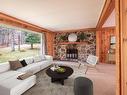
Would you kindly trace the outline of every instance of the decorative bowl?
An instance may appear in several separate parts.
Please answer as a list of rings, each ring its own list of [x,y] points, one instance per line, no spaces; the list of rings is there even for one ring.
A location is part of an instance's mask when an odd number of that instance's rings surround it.
[[[66,69],[61,67],[55,70],[57,71],[55,72],[60,73],[65,73]]]

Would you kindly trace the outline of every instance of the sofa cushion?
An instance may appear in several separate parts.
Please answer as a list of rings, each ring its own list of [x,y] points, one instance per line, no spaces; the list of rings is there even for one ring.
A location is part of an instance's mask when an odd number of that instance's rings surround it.
[[[24,59],[28,65],[29,64],[30,64],[34,62],[33,57],[28,57]]]
[[[48,60],[53,61],[53,57],[49,55],[45,55],[46,60]]]
[[[19,60],[14,60],[16,61],[9,61],[10,67],[11,70],[15,70],[22,67],[22,66]]]
[[[30,64],[22,68],[17,69],[17,71],[22,72],[26,72],[24,73],[31,72],[34,74],[36,70],[39,71],[40,71],[40,68],[41,64],[35,63],[31,64]]]
[[[39,62],[43,60],[42,56],[36,56],[32,59],[34,59],[34,63]]]
[[[41,69],[42,69],[46,68],[52,64],[53,63],[48,60],[45,60],[41,62]]]
[[[35,75],[31,76],[28,78],[24,80],[19,80],[18,81],[17,76],[23,73],[19,72],[20,73],[16,75],[7,79],[2,82],[0,82],[0,95],[20,95],[30,88],[31,87],[36,83],[36,76]]]
[[[21,60],[20,63],[21,63],[23,67],[27,66],[27,64],[25,60]]]
[[[6,72],[6,71],[10,70],[10,66],[9,62],[4,62],[6,63],[0,63],[0,73]]]
[[[0,83],[4,81],[5,81],[5,80],[17,75],[23,74],[25,74],[17,71],[13,71],[11,70],[0,74]]]
[[[51,65],[51,64],[52,63],[47,60],[39,62],[31,64],[30,64],[22,68],[17,69],[17,71],[22,72],[32,72],[33,74],[36,73],[41,70]]]
[[[31,73],[27,73],[20,75],[16,78],[22,80],[23,80],[28,78],[34,74]]]
[[[41,55],[42,60],[46,60],[46,59],[45,55]]]

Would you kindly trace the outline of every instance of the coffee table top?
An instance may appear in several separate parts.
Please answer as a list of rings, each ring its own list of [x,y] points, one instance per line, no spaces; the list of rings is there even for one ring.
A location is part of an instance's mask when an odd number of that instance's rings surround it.
[[[71,67],[63,66],[59,66],[65,68],[67,70],[63,73],[59,73],[55,71],[52,71],[50,68],[46,70],[47,75],[52,78],[66,78],[70,76],[73,72],[73,69]]]

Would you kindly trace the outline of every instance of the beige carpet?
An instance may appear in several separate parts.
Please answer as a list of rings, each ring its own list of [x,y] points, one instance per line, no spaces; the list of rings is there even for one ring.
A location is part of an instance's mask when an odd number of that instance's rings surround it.
[[[79,70],[78,68],[78,64],[73,62],[54,62],[57,63],[64,65],[67,65],[73,68],[74,72],[67,80],[66,79],[63,87],[61,84],[57,83],[51,83],[50,77],[47,76],[45,72],[45,70],[41,71],[35,75],[37,75],[37,84],[33,87],[24,93],[23,95],[74,95],[73,91],[73,87],[74,79],[79,76],[82,76],[90,78],[93,82],[94,88],[94,95],[115,95],[115,65],[111,64],[98,64],[97,67],[98,70],[90,68],[85,76],[85,72],[84,74],[85,70],[85,66],[82,65]]]

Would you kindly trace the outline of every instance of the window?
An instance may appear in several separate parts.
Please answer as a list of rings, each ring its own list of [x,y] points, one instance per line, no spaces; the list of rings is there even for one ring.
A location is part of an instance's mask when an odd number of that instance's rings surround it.
[[[40,47],[42,46],[41,41],[41,33],[39,33],[27,30],[17,28],[4,25],[0,25],[0,63],[1,63],[5,62],[9,60],[13,60],[27,57],[31,56],[40,55],[41,49]]]

